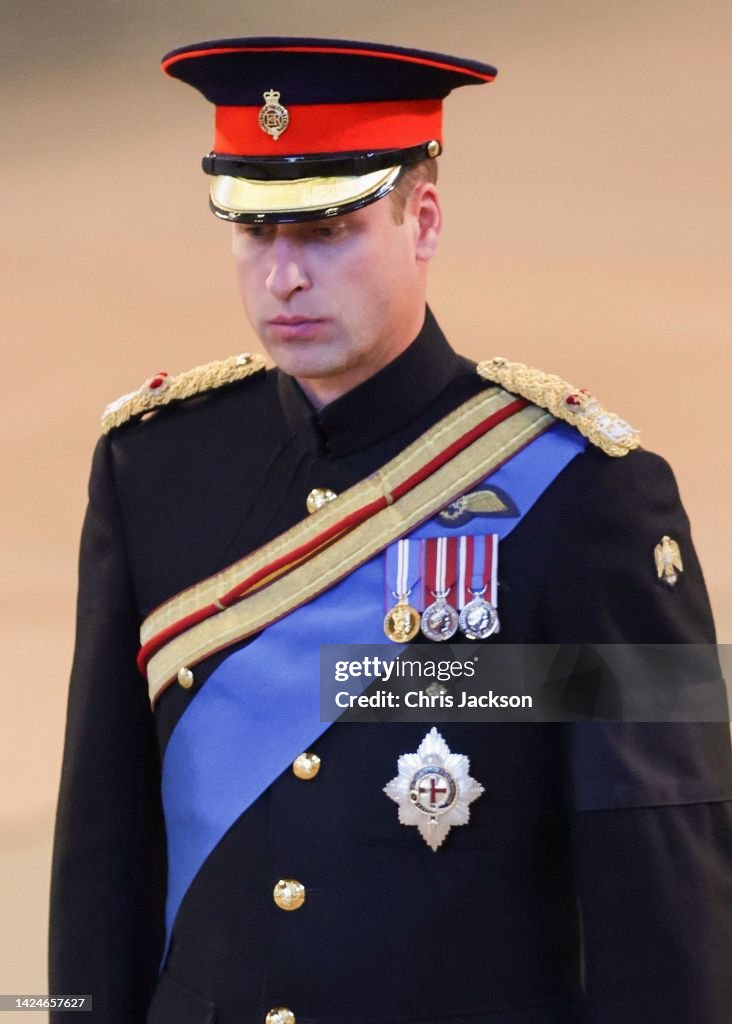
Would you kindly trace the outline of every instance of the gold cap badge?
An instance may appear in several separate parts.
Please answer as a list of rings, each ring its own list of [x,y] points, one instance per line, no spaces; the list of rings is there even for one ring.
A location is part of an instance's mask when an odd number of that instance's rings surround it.
[[[289,123],[289,111],[279,103],[280,95],[278,91],[270,89],[262,94],[266,104],[260,109],[258,117],[260,127],[262,131],[269,135],[276,141],[284,132],[287,128]]]

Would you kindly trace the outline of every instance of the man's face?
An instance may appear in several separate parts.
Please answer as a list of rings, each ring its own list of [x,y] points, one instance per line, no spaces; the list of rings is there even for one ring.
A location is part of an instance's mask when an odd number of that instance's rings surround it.
[[[426,197],[421,198],[422,187],[408,203],[402,223],[396,223],[392,201],[387,197],[342,217],[297,224],[255,226],[234,224],[233,253],[245,311],[267,352],[281,369],[298,379],[315,404],[322,405],[369,378],[406,348],[420,330],[424,314],[426,267],[439,235],[439,207],[433,186],[426,186]]]

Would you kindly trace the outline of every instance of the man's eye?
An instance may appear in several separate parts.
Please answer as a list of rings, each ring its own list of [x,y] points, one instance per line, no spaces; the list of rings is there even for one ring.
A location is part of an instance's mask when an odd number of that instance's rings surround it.
[[[314,229],[315,234],[321,237],[333,237],[336,233],[336,228],[329,226],[316,226]]]
[[[266,230],[264,225],[250,225],[245,228],[245,233],[250,237],[258,238],[264,236]]]

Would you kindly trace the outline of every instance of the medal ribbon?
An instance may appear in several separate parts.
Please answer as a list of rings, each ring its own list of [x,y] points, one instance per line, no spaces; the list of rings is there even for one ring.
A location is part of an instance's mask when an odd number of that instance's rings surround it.
[[[425,598],[425,605],[441,594],[448,603],[455,605],[455,600],[448,601],[448,595],[453,595],[458,573],[458,545],[459,537],[451,536],[449,537],[429,538],[423,541],[424,573],[426,591]]]
[[[458,606],[460,610],[478,593],[484,589],[483,598],[497,608],[497,584],[498,534],[490,534],[455,538],[459,544]]]
[[[385,609],[388,613],[394,605],[394,600],[400,601],[409,599],[410,595],[414,595],[414,600],[409,601],[416,609],[419,599],[417,589],[420,584],[421,570],[419,556],[419,543],[405,538],[390,546],[386,551],[385,598]]]

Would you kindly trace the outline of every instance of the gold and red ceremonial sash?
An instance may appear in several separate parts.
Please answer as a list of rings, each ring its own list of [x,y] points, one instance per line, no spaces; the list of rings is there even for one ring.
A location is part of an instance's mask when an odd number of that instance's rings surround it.
[[[223,648],[254,635],[324,591],[479,482],[555,422],[553,415],[497,387],[474,397],[449,414],[374,474],[352,487],[318,511],[246,557],[166,601],[148,616],[141,626],[141,649],[137,664],[147,676],[152,704],[183,667],[190,667]]]

